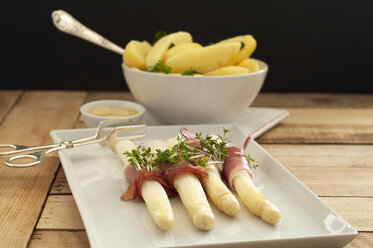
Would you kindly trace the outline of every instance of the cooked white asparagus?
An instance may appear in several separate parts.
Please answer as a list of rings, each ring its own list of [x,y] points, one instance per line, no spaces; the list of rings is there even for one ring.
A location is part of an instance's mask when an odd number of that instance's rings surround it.
[[[240,207],[239,203],[236,198],[223,182],[218,171],[216,167],[212,165],[206,167],[205,173],[206,171],[210,177],[202,179],[203,187],[214,204],[223,212],[227,215],[232,216],[238,213]]]
[[[141,190],[141,194],[144,201],[152,218],[154,223],[162,230],[169,230],[173,226],[174,222],[174,216],[169,199],[163,187],[159,182],[155,181],[146,180],[142,185]],[[128,162],[128,157],[122,154],[126,151],[130,151],[137,148],[131,141],[127,140],[121,140],[115,145],[115,149],[117,153],[123,162],[126,166],[130,166]]]
[[[206,197],[205,193],[199,180],[194,174],[188,173],[184,173],[176,176],[174,180],[174,186],[178,193],[188,213],[192,220],[194,225],[201,230],[207,230],[211,229],[215,221],[215,217],[211,209]]]
[[[209,165],[205,167],[205,172],[207,172],[209,176],[208,178],[202,178],[202,184],[204,189],[211,200],[221,211],[227,215],[233,216],[239,212],[240,206],[238,201],[236,198],[224,183],[221,179],[220,174],[217,168],[213,165]],[[167,145],[168,149],[170,149],[179,142],[176,137],[168,140]],[[213,139],[217,139],[218,136],[211,135]]]
[[[162,230],[167,230],[171,229],[174,223],[174,216],[170,202],[168,197],[163,187],[159,182],[155,181],[146,180],[143,184],[141,189],[141,193],[149,212],[151,215],[154,223]]]
[[[235,176],[233,180],[233,184],[240,198],[248,209],[251,212],[259,217],[264,221],[270,224],[276,224],[280,221],[281,217],[281,213],[280,213],[279,209],[270,202],[261,194],[259,190],[254,184],[249,174],[240,174]]]
[[[201,230],[207,230],[211,229],[215,221],[215,217],[208,202],[204,191],[200,181],[194,174],[190,173],[182,173],[175,177],[173,185],[178,193],[188,213],[191,218],[194,225]],[[152,151],[159,149],[163,150],[167,148],[165,143],[157,140],[149,142],[147,146],[151,148]],[[172,144],[172,138],[166,144]]]

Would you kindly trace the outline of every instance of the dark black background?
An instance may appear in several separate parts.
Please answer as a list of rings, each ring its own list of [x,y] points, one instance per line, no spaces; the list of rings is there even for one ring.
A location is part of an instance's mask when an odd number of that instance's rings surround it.
[[[283,92],[350,92],[373,93],[372,66],[373,26],[372,1],[265,1],[261,0],[251,1],[97,1],[26,1],[2,1],[2,29],[1,40],[2,45],[1,88],[50,89],[91,90],[128,90],[122,74],[120,65],[122,58],[116,54],[59,31],[53,26],[50,15],[53,10],[64,9],[84,24],[122,47],[132,39],[152,41],[154,33],[159,30],[166,30],[172,32],[181,30],[190,32],[196,42],[205,44],[241,34],[252,34],[259,44],[253,56],[269,63],[269,73],[262,91]]]

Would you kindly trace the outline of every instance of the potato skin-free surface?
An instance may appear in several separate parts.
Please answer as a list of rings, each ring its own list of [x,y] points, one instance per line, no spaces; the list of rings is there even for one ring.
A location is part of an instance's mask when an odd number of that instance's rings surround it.
[[[172,72],[183,72],[191,69],[196,71],[200,73],[206,73],[218,69],[224,65],[240,51],[241,43],[239,42],[232,42],[224,44],[217,44],[184,52],[174,56],[165,61],[165,64],[172,67]]]
[[[176,46],[176,45],[184,43],[192,42],[192,37],[190,33],[181,31],[179,32],[173,33],[165,36],[156,42],[149,52],[146,58],[145,62],[146,66],[153,66],[159,61],[163,61],[164,59],[165,54],[169,48],[172,43]]]
[[[251,58],[247,59],[238,64],[238,66],[245,67],[249,69],[249,72],[254,72],[260,70],[260,67],[257,61],[253,59],[249,59]]]
[[[246,35],[242,36],[239,36],[227,39],[220,42],[217,44],[223,44],[233,42],[239,42],[244,44],[239,53],[225,64],[225,66],[231,65],[235,65],[246,59],[253,53],[256,48],[257,44],[255,39],[250,35]]]
[[[209,76],[218,76],[231,75],[244,74],[249,73],[249,69],[244,67],[236,66],[226,66],[213,71],[209,72],[204,75]]]
[[[126,65],[130,67],[134,67],[143,70],[145,70],[146,66],[145,65],[145,59],[147,55],[151,48],[151,46],[148,42],[144,41],[142,42],[134,40],[132,40],[127,44],[125,48],[125,52],[123,54],[123,61]]]
[[[165,57],[164,59],[166,60],[180,53],[195,49],[203,47],[198,43],[194,43],[194,42],[192,43],[183,43],[175,46],[171,48],[166,52]]]
[[[259,63],[255,60],[249,58],[256,48],[257,43],[252,35],[242,35],[223,40],[218,43],[204,47],[198,43],[192,42],[192,37],[190,33],[181,31],[165,35],[152,46],[146,41],[138,41],[132,40],[127,45],[123,57],[124,64],[128,66],[136,69],[158,73],[165,73],[173,75],[206,76],[215,76],[234,75],[254,72],[260,70]],[[167,66],[171,67],[171,71],[166,70]]]

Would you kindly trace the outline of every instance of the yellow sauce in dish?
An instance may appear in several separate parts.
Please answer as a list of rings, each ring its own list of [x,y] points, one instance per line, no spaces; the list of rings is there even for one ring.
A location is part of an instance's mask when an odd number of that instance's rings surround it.
[[[88,110],[88,113],[94,115],[104,117],[126,117],[135,115],[139,113],[139,111],[131,108],[126,107],[106,106],[101,106],[103,107],[98,107]]]

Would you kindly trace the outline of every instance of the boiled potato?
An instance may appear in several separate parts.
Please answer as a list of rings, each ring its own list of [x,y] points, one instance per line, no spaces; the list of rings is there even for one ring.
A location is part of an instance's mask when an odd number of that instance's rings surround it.
[[[248,68],[250,72],[254,72],[260,70],[260,68],[258,62],[256,60],[252,59],[249,58],[249,59],[244,60],[240,63],[237,65],[239,66]]]
[[[165,56],[165,60],[166,60],[180,53],[190,50],[199,48],[203,47],[200,44],[196,43],[183,43],[178,45],[177,45],[171,48],[166,52]]]
[[[204,75],[211,76],[220,76],[229,75],[244,74],[249,73],[249,69],[244,67],[238,66],[226,66],[210,72],[209,72]]]
[[[147,41],[142,41],[143,46],[147,49],[148,49],[149,52],[152,47],[152,45]]]
[[[217,44],[191,50],[178,54],[166,60],[165,63],[166,65],[171,67],[173,72],[183,72],[191,69],[200,73],[205,73],[213,71],[223,66],[230,60],[240,52],[241,42],[231,42],[229,43],[221,44]]]
[[[242,36],[239,36],[227,39],[220,42],[217,44],[224,44],[234,42],[240,42],[243,47],[241,49],[239,53],[228,61],[225,65],[227,66],[231,65],[235,65],[246,59],[253,53],[255,49],[257,44],[255,39],[250,35],[246,35]]]
[[[151,45],[147,42],[146,41],[142,42],[134,40],[132,40],[127,44],[125,48],[125,52],[123,54],[123,62],[129,67],[134,67],[143,70],[146,68],[145,63],[145,59],[147,55],[151,48]]]
[[[192,37],[189,32],[184,32],[180,31],[180,32],[173,33],[165,36],[156,42],[149,52],[146,58],[145,62],[146,66],[153,66],[159,61],[163,61],[164,59],[165,54],[169,48],[172,43],[176,46],[177,45],[184,43],[192,42]]]

